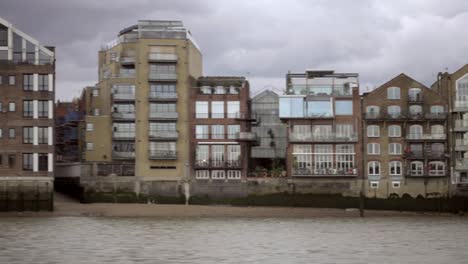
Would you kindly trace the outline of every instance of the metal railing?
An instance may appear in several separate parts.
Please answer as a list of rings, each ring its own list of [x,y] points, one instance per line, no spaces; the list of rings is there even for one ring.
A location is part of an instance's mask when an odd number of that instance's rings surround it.
[[[289,138],[290,141],[299,142],[307,141],[314,142],[350,142],[357,141],[357,134],[345,135],[338,134],[334,132],[329,133],[325,134],[300,133],[291,132]]]
[[[468,129],[468,120],[467,120],[461,119],[463,120],[455,120],[455,129]]]
[[[241,160],[226,160],[228,161],[220,160],[195,160],[194,165],[197,168],[238,168],[242,167],[242,163]]]
[[[152,80],[156,81],[176,81],[177,79],[177,74],[175,73],[149,73],[148,78],[151,82]]]
[[[423,177],[430,176],[428,177],[441,176],[446,176],[446,171],[444,170],[436,170],[420,169],[417,169],[413,170],[407,170],[406,172],[406,176],[413,177]]]
[[[237,132],[235,136],[237,140],[246,141],[256,141],[258,139],[256,133],[252,132]]]
[[[136,62],[136,58],[133,56],[121,56],[120,59],[119,58],[121,64],[134,64]]]
[[[122,132],[114,131],[112,135],[114,140],[134,140],[135,138],[135,132]]]
[[[176,62],[178,59],[178,55],[174,53],[148,53],[148,60],[151,61],[155,61],[172,62]]]
[[[114,119],[131,120],[135,119],[135,112],[114,112],[113,111],[112,116]]]
[[[406,139],[409,140],[445,140],[446,138],[446,134],[423,134],[415,133],[411,133],[406,135]]]
[[[151,150],[150,148],[149,153],[150,160],[151,159],[161,159],[163,160],[168,159],[172,160],[173,159],[177,159],[177,151],[169,150]]]
[[[177,119],[178,117],[178,113],[176,112],[150,112],[149,114],[149,118],[152,119]]]
[[[134,94],[124,93],[113,93],[112,95],[112,99],[115,100],[135,100],[135,96]]]
[[[115,159],[134,159],[135,157],[135,152],[123,151],[117,151],[113,150],[112,153],[112,158]]]
[[[171,139],[178,139],[179,133],[178,135],[178,131],[157,130],[149,130],[149,138],[152,139],[170,140]]]
[[[456,164],[455,169],[458,170],[468,170],[468,158],[462,158],[460,159],[456,159]]]
[[[173,92],[175,93],[156,92],[149,91],[149,97],[150,99],[165,100],[175,100],[178,98],[177,93]]]
[[[292,172],[293,176],[342,176],[357,176],[357,168],[339,169],[322,169],[302,168],[293,168]]]
[[[424,102],[423,97],[423,95],[421,94],[418,94],[414,95],[409,95],[408,98],[408,102],[413,103],[422,103]]]

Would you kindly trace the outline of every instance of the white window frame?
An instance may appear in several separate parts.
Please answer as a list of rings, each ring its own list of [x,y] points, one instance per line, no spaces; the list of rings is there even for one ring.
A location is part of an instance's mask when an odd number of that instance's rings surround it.
[[[368,176],[380,176],[381,174],[381,163],[378,161],[369,161],[367,165],[367,168]],[[375,173],[376,169],[377,167],[378,169],[378,173]],[[370,169],[372,168],[373,173],[370,173],[371,170]]]
[[[401,137],[401,126],[399,125],[390,125],[388,128],[388,136],[391,137]]]
[[[388,148],[389,155],[401,155],[402,153],[402,144],[400,143],[389,143]],[[400,151],[397,151],[398,150]]]
[[[380,127],[377,125],[371,125],[367,126],[367,137],[380,137]]]
[[[86,126],[86,131],[88,131],[89,132],[94,131],[94,124],[92,123],[87,123]]]
[[[86,149],[89,150],[93,150],[94,148],[94,143],[92,142],[87,142],[86,145]]]
[[[400,161],[390,161],[389,164],[389,175],[392,176],[401,176],[402,174],[402,162]]]
[[[380,143],[376,143],[372,142],[373,143],[368,143],[367,146],[367,154],[370,155],[380,155]]]
[[[392,100],[397,100],[401,99],[401,94],[400,90],[402,90],[398,87],[391,87],[387,88],[387,99]]]

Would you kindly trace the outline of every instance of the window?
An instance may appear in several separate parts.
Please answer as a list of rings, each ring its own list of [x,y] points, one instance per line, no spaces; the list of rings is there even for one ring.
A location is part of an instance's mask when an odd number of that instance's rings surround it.
[[[3,110],[3,105],[1,101],[0,103],[0,112],[4,111]],[[1,75],[0,78],[1,80]],[[0,84],[1,84],[1,83],[0,82]]]
[[[429,176],[441,176],[445,175],[445,166],[444,162],[440,161],[431,161],[433,162],[429,162]]]
[[[227,179],[241,179],[241,171],[237,170],[228,170],[227,173]]]
[[[113,126],[113,137],[117,139],[133,139],[135,136],[135,123],[114,123]]]
[[[49,115],[49,102],[45,100],[42,100],[38,101],[38,114],[39,118],[47,118]]]
[[[0,127],[0,139],[4,138],[3,137],[3,131]]]
[[[421,139],[423,134],[423,129],[421,125],[411,125],[409,129],[408,139]]]
[[[48,127],[39,127],[38,130],[38,143],[41,144],[48,144]]]
[[[336,130],[336,136],[339,138],[350,138],[354,136],[355,136],[354,133],[353,125],[351,124],[337,124],[335,128]]]
[[[228,125],[228,139],[236,139],[237,137],[237,135],[240,131],[240,125]]]
[[[423,162],[419,161],[413,161],[412,163],[411,161],[409,175],[412,176],[422,176],[424,171],[423,168]]]
[[[98,97],[99,95],[99,90],[97,89],[93,89],[92,92],[92,96],[94,97]]]
[[[211,130],[212,139],[224,139],[224,125],[212,125],[211,128],[212,132]]]
[[[387,90],[387,99],[400,99],[400,88],[398,87],[389,87]]]
[[[391,137],[401,137],[401,127],[398,125],[390,125],[388,128],[388,136]]]
[[[195,178],[198,179],[209,179],[210,177],[210,171],[208,170],[196,170],[195,173]]]
[[[201,166],[207,166],[209,163],[209,146],[207,145],[197,145],[196,148],[196,165]]]
[[[48,154],[46,153],[42,153],[38,154],[38,171],[48,171]]]
[[[314,166],[315,174],[331,174],[331,171],[330,171],[333,167],[333,145],[322,145],[316,144],[315,147]]]
[[[234,118],[239,117],[240,107],[240,102],[238,101],[228,101],[227,104],[227,110],[228,118]]]
[[[177,96],[176,89],[176,85],[174,84],[151,84],[150,87],[150,98],[176,98]]]
[[[33,127],[23,127],[23,144],[32,144],[33,142]]]
[[[86,126],[86,131],[93,131],[94,130],[94,126],[93,123],[87,123]]]
[[[390,106],[388,106],[388,113],[391,118],[396,118],[400,117],[401,111],[401,110],[400,106],[394,105]]]
[[[378,143],[368,143],[367,146],[367,154],[370,155],[379,155],[380,153],[380,144]]]
[[[356,174],[356,172],[354,164],[354,155],[355,157],[354,145],[349,144],[344,144],[340,145],[336,145],[336,169],[338,170],[338,174],[350,175],[355,174]]]
[[[431,128],[431,134],[432,138],[443,139],[445,138],[444,126],[442,125],[432,125]]]
[[[411,105],[409,108],[409,110],[411,117],[416,118],[417,118],[421,117],[422,113],[422,106],[418,105]]]
[[[176,73],[176,65],[172,64],[150,64],[150,75],[155,75],[158,77],[156,78],[167,79],[172,79]]]
[[[240,145],[228,145],[227,148],[227,165],[232,167],[233,166],[240,166],[240,160],[241,150]]]
[[[23,170],[26,171],[32,171],[33,169],[33,154],[31,153],[24,153],[23,156]]]
[[[410,88],[408,91],[408,96],[410,101],[418,102],[422,100],[421,88]]]
[[[314,138],[314,139],[318,140],[323,139],[329,139],[331,134],[332,134],[332,126],[330,125],[314,125],[312,128],[312,134]]]
[[[352,115],[353,113],[353,102],[350,100],[339,100],[335,101],[335,114],[338,115]]]
[[[299,98],[295,97],[280,97],[279,100],[279,116],[282,117],[288,118],[289,117],[304,117],[304,101],[302,97]]]
[[[224,102],[222,101],[212,101],[211,104],[211,118],[224,118]]]
[[[211,173],[211,178],[214,179],[225,179],[225,171],[223,170],[212,170]]]
[[[431,144],[431,153],[433,156],[442,157],[444,155],[445,147],[443,143],[435,143]]]
[[[133,100],[135,97],[135,87],[134,85],[130,85],[121,84],[117,85],[113,85],[112,88],[112,95],[114,99],[120,99],[129,100]]]
[[[48,91],[49,87],[49,76],[46,74],[40,74],[38,77],[38,90],[41,91]]]
[[[120,104],[114,104],[113,107],[113,112],[115,113],[119,113],[123,114],[120,116],[125,117],[132,117],[133,119],[135,112],[135,105],[133,104],[122,104],[118,103]]]
[[[402,163],[399,161],[391,161],[389,164],[390,171],[390,175],[393,176],[398,176],[402,175]]]
[[[392,181],[392,188],[400,188],[401,184],[399,181]]]
[[[416,157],[422,158],[423,156],[423,145],[421,144],[411,144],[408,150],[404,150],[407,151],[409,151],[408,155],[409,154]]]
[[[430,109],[431,113],[434,113],[439,114],[444,113],[444,107],[439,105],[432,105]]]
[[[33,101],[31,100],[23,101],[23,117],[33,117]]]
[[[293,125],[293,130],[291,136],[292,137],[297,140],[310,140],[312,135],[311,125]]]
[[[226,92],[226,91],[225,87],[221,86],[215,86],[214,90],[214,94],[225,94]]]
[[[28,91],[32,91],[33,89],[33,83],[34,83],[33,79],[33,74],[24,74],[23,77],[23,90]]]
[[[12,154],[10,155],[8,155],[8,168],[15,168],[16,166],[16,155]]]
[[[15,128],[9,128],[9,137],[10,139],[14,139],[16,136],[16,132]]]
[[[306,113],[308,117],[329,117],[333,115],[333,111],[331,101],[327,100],[328,101],[306,101],[307,109]],[[342,110],[346,111],[346,108]]]
[[[380,107],[378,106],[367,106],[366,111],[366,117],[371,118],[375,118],[379,115],[380,111]]]
[[[94,143],[90,142],[87,142],[86,145],[86,149],[89,150],[93,150],[94,148]]]
[[[15,102],[9,102],[9,111],[12,112],[16,111],[16,106]]]
[[[370,181],[370,188],[373,189],[378,189],[379,187],[379,182],[377,181]]]
[[[207,125],[196,125],[196,139],[208,139],[209,137],[209,126]]]
[[[8,79],[9,81],[8,80],[9,85],[15,85],[15,76],[13,75],[9,76],[8,75]]]
[[[208,102],[206,101],[196,101],[196,118],[208,118]]]
[[[100,114],[100,109],[96,108],[95,108],[93,112],[94,116],[99,116]]]
[[[294,174],[308,175],[312,174],[312,153],[313,155],[312,146],[310,145],[303,145],[295,144],[297,145],[293,145],[294,165]]]
[[[402,153],[402,145],[399,143],[390,143],[389,146],[389,154],[392,155],[401,155]]]
[[[224,145],[212,145],[211,148],[211,157],[212,165],[215,166],[222,166],[224,163],[225,158],[224,153]]]
[[[380,175],[380,162],[376,161],[372,161],[368,162],[368,175]]]
[[[380,130],[379,126],[375,125],[371,125],[367,127],[367,136],[370,137],[380,137]]]

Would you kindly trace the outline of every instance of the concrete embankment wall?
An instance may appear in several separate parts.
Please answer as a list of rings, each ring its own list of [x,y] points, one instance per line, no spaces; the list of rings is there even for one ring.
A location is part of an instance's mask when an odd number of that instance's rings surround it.
[[[42,210],[53,211],[53,178],[49,177],[0,177],[0,211],[40,211]]]

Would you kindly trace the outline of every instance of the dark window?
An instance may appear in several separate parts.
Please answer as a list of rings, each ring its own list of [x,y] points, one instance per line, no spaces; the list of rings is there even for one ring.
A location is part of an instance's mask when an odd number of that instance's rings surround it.
[[[32,144],[33,142],[33,127],[23,127],[23,143],[26,144]]]
[[[16,137],[16,133],[15,128],[10,128],[9,131],[9,137],[10,139],[14,139]]]
[[[40,76],[39,74],[38,86],[38,90],[41,91],[48,91],[48,86],[49,82],[48,75],[46,74],[41,74]]]
[[[31,100],[26,100],[28,101],[23,101],[23,117],[33,117],[33,101]]]
[[[48,127],[39,127],[38,130],[38,134],[39,142],[37,143],[42,144],[47,144],[48,142]]]
[[[38,157],[38,170],[41,171],[47,171],[48,169],[48,154],[39,154]]]
[[[24,153],[23,156],[23,170],[28,171],[32,171],[33,169],[33,154],[31,153]]]
[[[14,155],[9,155],[8,158],[8,167],[11,168],[15,168],[16,166],[16,156]]]
[[[32,91],[33,89],[33,74],[24,74],[23,77],[23,89],[26,91]]]
[[[2,85],[3,81],[3,76],[0,75],[0,85]],[[2,60],[1,57],[0,60]]]
[[[0,127],[0,139],[2,139],[3,135],[3,131]]]
[[[8,46],[8,28],[2,25],[0,25],[0,46]]]
[[[0,112],[4,111],[3,110],[3,106],[1,101],[0,103]]]
[[[2,167],[3,163],[3,155],[0,154],[0,167]]]
[[[38,107],[39,117],[47,118],[49,113],[49,106],[48,101],[38,101]]]

